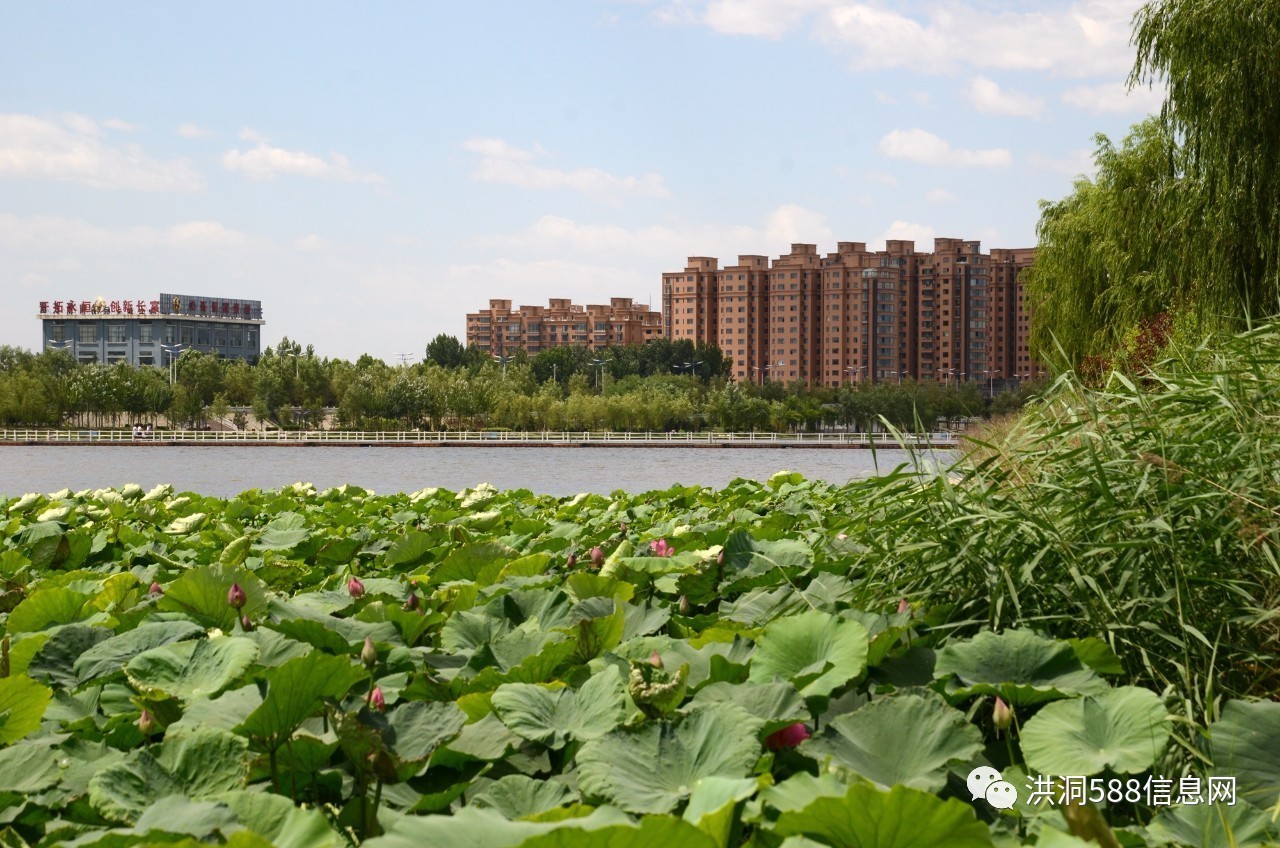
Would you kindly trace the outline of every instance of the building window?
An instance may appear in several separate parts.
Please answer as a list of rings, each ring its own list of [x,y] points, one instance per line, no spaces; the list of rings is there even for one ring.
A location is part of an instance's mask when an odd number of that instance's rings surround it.
[[[97,342],[97,327],[96,322],[89,321],[87,322],[79,322],[78,327],[78,342],[84,344],[92,344]]]
[[[66,327],[64,322],[51,322],[51,340],[55,342],[66,342]]]
[[[172,344],[176,341],[175,330],[175,325],[171,322],[165,322],[163,335],[165,344]]]
[[[181,344],[185,346],[193,344],[193,336],[192,327],[188,326],[182,326],[180,330]]]
[[[238,330],[231,330],[230,343],[232,347],[238,348],[243,346],[243,342],[242,333]],[[481,340],[487,340],[489,336],[482,336]]]
[[[107,324],[108,334],[108,342],[115,343],[124,343],[126,340],[126,328],[123,322],[111,322]]]
[[[151,322],[146,321],[142,322],[139,322],[139,343],[151,343],[153,340],[153,330]]]

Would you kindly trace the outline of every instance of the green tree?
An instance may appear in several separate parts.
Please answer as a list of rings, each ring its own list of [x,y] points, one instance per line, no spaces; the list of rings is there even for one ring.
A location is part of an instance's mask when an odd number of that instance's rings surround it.
[[[456,336],[441,333],[436,336],[426,347],[425,352],[426,358],[447,369],[454,369],[462,367],[467,363],[466,349]]]

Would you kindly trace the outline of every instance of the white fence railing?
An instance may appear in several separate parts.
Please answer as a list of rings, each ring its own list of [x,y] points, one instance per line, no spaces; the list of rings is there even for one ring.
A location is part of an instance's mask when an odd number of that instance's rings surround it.
[[[361,445],[445,445],[466,444],[492,446],[506,444],[513,446],[565,444],[662,445],[755,445],[763,447],[778,446],[872,446],[897,447],[904,443],[913,447],[947,447],[959,444],[961,435],[947,431],[898,436],[888,433],[853,433],[839,432],[793,433],[752,432],[738,433],[710,432],[488,431],[354,431],[340,430],[292,431],[220,431],[164,430],[137,437],[129,430],[91,429],[62,430],[50,429],[1,429],[0,443],[37,444],[163,444]]]

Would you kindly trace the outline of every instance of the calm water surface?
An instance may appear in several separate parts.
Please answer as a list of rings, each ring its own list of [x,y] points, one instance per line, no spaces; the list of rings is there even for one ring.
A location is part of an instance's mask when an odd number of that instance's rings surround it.
[[[132,482],[148,487],[164,482],[182,490],[226,497],[250,488],[276,488],[303,480],[322,488],[350,483],[381,493],[410,492],[434,485],[457,491],[486,481],[501,489],[527,488],[539,493],[565,497],[582,492],[608,493],[620,489],[635,493],[683,484],[721,487],[738,477],[764,480],[777,470],[797,470],[807,478],[837,483],[888,472],[910,459],[904,450],[615,448],[441,448],[108,447],[0,447],[0,495],[120,486]]]

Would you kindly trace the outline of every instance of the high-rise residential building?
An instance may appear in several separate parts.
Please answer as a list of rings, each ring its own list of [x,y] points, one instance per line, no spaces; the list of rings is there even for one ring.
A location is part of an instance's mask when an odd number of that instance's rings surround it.
[[[575,345],[596,349],[616,345],[636,345],[663,336],[661,315],[645,305],[633,303],[632,298],[612,298],[607,305],[575,305],[568,299],[550,299],[547,307],[523,305],[513,311],[511,300],[490,299],[488,309],[467,315],[466,342],[496,355],[505,356],[520,348],[533,355],[551,347]]]
[[[663,274],[663,326],[668,338],[717,343],[733,361],[733,377],[739,381],[800,380],[812,385],[839,385],[846,382],[903,380],[982,381],[990,390],[1042,375],[1044,369],[1030,358],[1027,345],[1027,316],[1018,272],[1032,264],[1035,249],[997,249],[984,255],[979,242],[939,238],[930,253],[917,253],[913,241],[889,240],[884,250],[871,251],[861,242],[838,242],[837,251],[820,257],[814,244],[793,244],[790,253],[771,261],[760,255],[740,255],[737,263],[721,269],[715,257],[690,257],[684,271]]]

